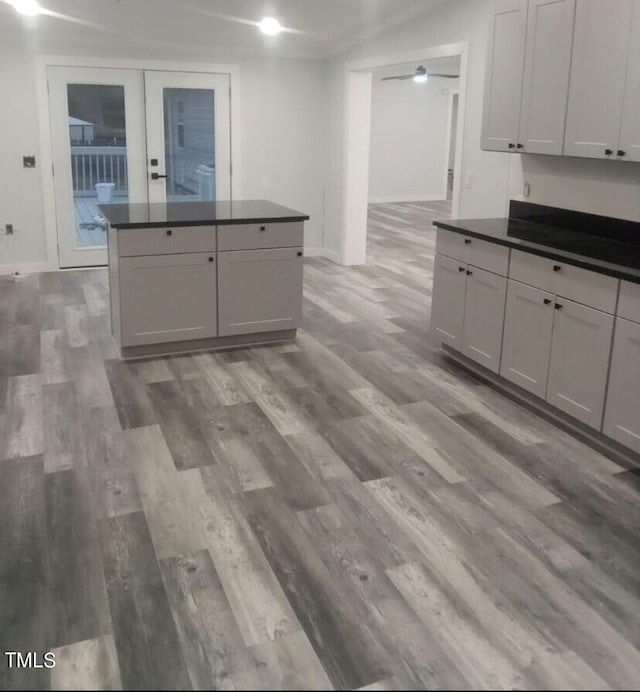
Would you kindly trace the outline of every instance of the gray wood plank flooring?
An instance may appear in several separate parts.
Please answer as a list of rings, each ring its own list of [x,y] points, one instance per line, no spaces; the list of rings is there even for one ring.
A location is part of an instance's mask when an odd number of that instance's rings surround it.
[[[640,469],[620,466],[447,362],[428,333],[435,241],[431,221],[448,213],[449,203],[402,203],[370,207],[367,265],[345,268],[318,257],[305,260],[304,325],[295,344],[123,363],[109,338],[108,287],[106,270],[33,275],[16,284],[0,277],[0,635],[2,650],[55,651],[58,663],[52,671],[10,669],[0,662],[0,689],[632,689],[640,681]]]

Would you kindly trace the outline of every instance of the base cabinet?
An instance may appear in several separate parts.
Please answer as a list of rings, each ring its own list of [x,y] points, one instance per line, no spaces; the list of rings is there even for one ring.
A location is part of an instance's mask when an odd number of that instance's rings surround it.
[[[217,337],[216,292],[217,281],[216,268],[216,252],[202,253],[172,254],[124,257],[119,258],[121,340],[124,347]]]
[[[437,254],[435,259],[431,317],[431,329],[441,341],[495,372],[499,371],[507,278],[443,255]]]
[[[467,281],[464,316],[463,339],[463,354],[494,372],[499,372],[507,282],[507,278],[470,266],[466,269]]]
[[[611,366],[603,432],[622,444],[640,453],[640,324],[621,318],[616,318],[615,333],[611,362]]]
[[[565,299],[558,298],[555,304],[553,333],[546,401],[594,428],[601,429],[614,318],[608,314]]]
[[[507,379],[542,399],[546,395],[554,316],[554,296],[537,288],[509,279],[506,305],[501,367],[500,374]]]
[[[294,329],[301,325],[302,311],[303,250],[299,248],[286,248],[220,252],[218,256],[218,314],[219,336],[227,336]]]
[[[443,255],[436,254],[434,265],[434,276],[430,328],[442,342],[458,350],[462,350],[462,338],[464,322],[466,284],[466,264],[459,261]]]

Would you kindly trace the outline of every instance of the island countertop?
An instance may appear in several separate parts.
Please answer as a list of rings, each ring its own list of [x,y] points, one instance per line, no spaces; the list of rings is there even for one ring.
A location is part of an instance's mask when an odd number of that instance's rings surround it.
[[[202,202],[135,203],[100,205],[99,209],[114,229],[139,229],[165,227],[248,224],[258,222],[280,222],[307,221],[310,216],[267,200],[239,200],[237,201]]]

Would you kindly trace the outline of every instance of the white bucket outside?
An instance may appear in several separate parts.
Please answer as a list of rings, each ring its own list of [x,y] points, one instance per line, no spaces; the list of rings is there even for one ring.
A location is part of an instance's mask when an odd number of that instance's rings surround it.
[[[113,200],[115,185],[115,183],[96,183],[95,186],[98,202],[104,204],[110,204]]]

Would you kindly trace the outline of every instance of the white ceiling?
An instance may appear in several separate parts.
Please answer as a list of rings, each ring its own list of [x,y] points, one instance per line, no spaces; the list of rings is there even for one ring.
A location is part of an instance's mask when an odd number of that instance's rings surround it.
[[[19,16],[6,0],[0,0],[0,38],[20,38],[23,34],[37,50],[45,50],[60,44],[118,47],[135,43],[137,48],[165,48],[203,54],[263,55],[268,54],[291,57],[327,57],[338,53],[427,12],[445,0],[40,0],[40,4],[50,12],[32,19]],[[254,25],[265,16],[275,16],[289,30],[276,37],[264,37]]]

